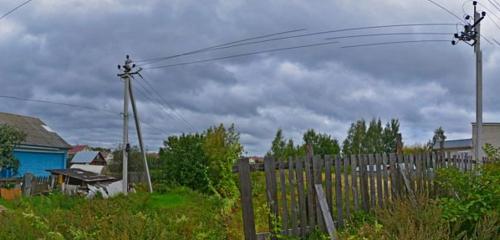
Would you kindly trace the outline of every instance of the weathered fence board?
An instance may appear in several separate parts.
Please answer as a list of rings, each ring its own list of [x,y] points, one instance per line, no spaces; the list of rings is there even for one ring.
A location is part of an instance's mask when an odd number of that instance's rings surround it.
[[[241,159],[236,170],[239,174],[239,180],[245,239],[258,239],[268,237],[274,239],[280,234],[295,236],[305,236],[311,229],[318,228],[330,233],[333,225],[333,217],[331,222],[326,218],[335,216],[337,226],[342,226],[352,214],[351,210],[355,211],[362,210],[366,211],[390,205],[396,198],[408,198],[416,205],[416,195],[422,193],[433,197],[440,191],[434,181],[437,168],[456,167],[463,171],[470,171],[476,168],[477,162],[468,158],[458,157],[445,159],[442,153],[426,153],[411,155],[387,154],[370,154],[346,156],[314,156],[310,147],[307,156],[291,158],[284,161],[276,161],[271,157],[266,157],[263,164],[249,164],[248,159]],[[269,233],[256,233],[252,197],[251,179],[250,175],[252,171],[265,171],[266,188],[265,193],[269,210]],[[50,178],[33,177],[30,182],[33,190],[33,183],[50,184]],[[277,221],[281,221],[281,229],[274,228]],[[30,183],[24,186],[28,190]],[[277,230],[281,232],[272,232]]]

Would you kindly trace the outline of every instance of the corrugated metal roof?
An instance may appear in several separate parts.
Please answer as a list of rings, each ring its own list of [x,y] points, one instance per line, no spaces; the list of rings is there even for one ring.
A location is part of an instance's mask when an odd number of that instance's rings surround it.
[[[454,140],[445,140],[444,145],[444,149],[448,149],[467,148],[472,148],[472,139],[458,139]],[[437,143],[434,145],[434,149],[438,149],[440,148],[439,143]]]
[[[26,140],[21,144],[27,145],[48,147],[52,147],[65,149],[69,149],[71,146],[63,139],[56,133],[52,130],[43,122],[37,118],[7,113],[0,112],[0,124],[5,124],[18,129],[22,131],[26,134]]]
[[[72,160],[71,159],[71,163],[91,163],[96,157],[99,153],[98,151],[82,151],[77,153],[76,153]]]

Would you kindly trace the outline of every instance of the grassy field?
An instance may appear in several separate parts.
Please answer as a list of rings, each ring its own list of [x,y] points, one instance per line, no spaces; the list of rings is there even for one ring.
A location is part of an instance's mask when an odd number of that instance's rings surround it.
[[[223,203],[217,199],[185,189],[176,189],[164,194],[152,194],[142,193],[132,194],[128,197],[120,196],[109,200],[101,199],[88,200],[81,198],[64,196],[60,194],[53,194],[49,196],[41,196],[9,202],[0,199],[0,204],[10,209],[0,215],[0,239],[223,239],[227,239],[226,221],[223,216]]]

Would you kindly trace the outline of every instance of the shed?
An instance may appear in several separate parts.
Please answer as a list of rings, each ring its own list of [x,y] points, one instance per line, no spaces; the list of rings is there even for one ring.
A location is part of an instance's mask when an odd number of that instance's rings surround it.
[[[79,164],[98,165],[103,166],[107,165],[106,161],[104,157],[100,152],[96,151],[81,151],[77,153],[76,153],[74,157],[72,158],[71,163],[72,164]]]
[[[0,124],[5,124],[23,131],[26,135],[26,140],[14,149],[14,155],[19,161],[20,165],[16,175],[21,176],[28,172],[29,172],[37,176],[49,176],[45,169],[57,169],[66,168],[67,151],[71,146],[53,130],[38,118],[7,113],[0,113]],[[13,172],[4,168],[0,173],[0,178],[5,177],[10,177],[14,176]]]

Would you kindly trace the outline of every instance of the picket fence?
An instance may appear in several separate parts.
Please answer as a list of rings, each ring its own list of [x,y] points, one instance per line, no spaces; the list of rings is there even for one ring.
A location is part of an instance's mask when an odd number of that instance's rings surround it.
[[[264,239],[277,234],[295,236],[304,236],[317,227],[331,235],[331,239],[335,239],[335,229],[344,225],[345,220],[349,218],[355,211],[370,211],[375,208],[381,208],[390,204],[395,199],[405,197],[415,203],[417,195],[426,194],[433,197],[439,190],[434,181],[436,169],[446,167],[455,167],[463,171],[469,171],[476,168],[476,162],[466,157],[457,157],[445,159],[442,154],[432,152],[409,155],[385,154],[369,154],[346,156],[314,156],[309,146],[307,156],[283,160],[266,157],[263,163],[250,164],[248,158],[241,158],[234,171],[239,173],[239,182],[245,239]],[[270,232],[262,233],[256,233],[255,220],[252,196],[251,172],[265,172],[267,205],[269,209],[269,226]],[[275,224],[279,221],[281,227],[277,229]]]

